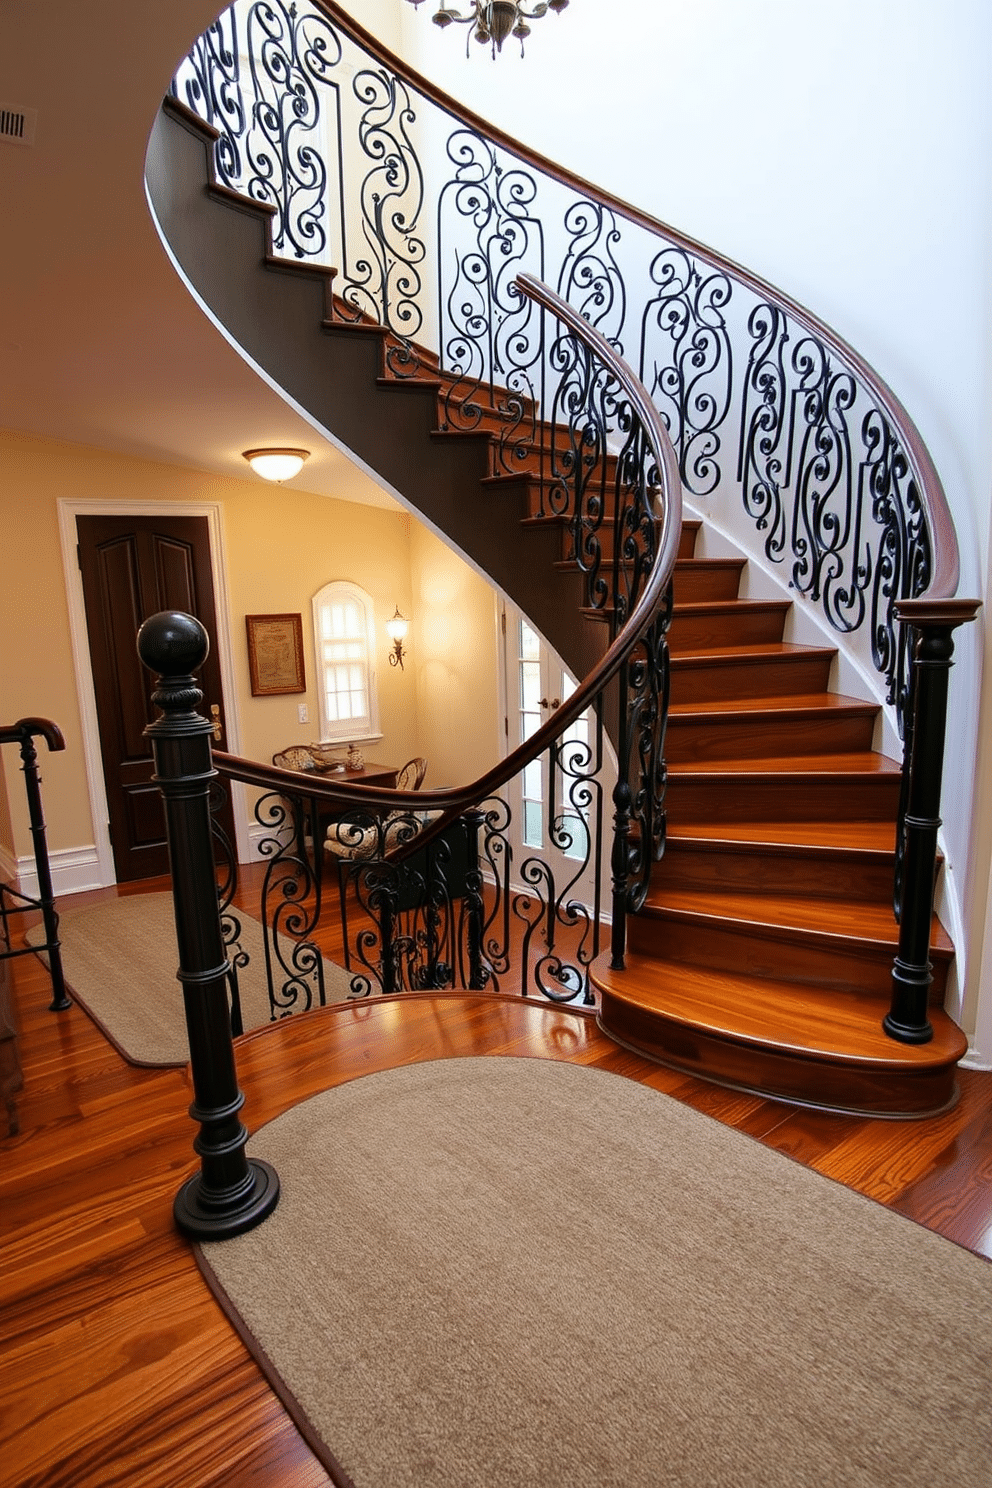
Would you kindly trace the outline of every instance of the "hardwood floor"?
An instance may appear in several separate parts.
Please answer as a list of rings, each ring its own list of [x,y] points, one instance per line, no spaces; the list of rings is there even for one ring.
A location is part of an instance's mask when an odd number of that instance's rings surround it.
[[[194,1161],[186,1072],[134,1069],[123,1062],[79,1007],[51,1015],[46,974],[33,956],[10,962],[18,1007],[24,1087],[18,1099],[21,1133],[0,1140],[0,1459],[7,1488],[111,1488],[217,1488],[221,1485],[308,1488],[328,1482],[209,1294],[186,1243],[173,1231],[170,1203]],[[728,1091],[669,1070],[614,1045],[586,1015],[475,995],[433,995],[328,1010],[250,1035],[239,1043],[238,1068],[251,1130],[304,1097],[376,1069],[425,1059],[484,1054],[566,1059],[615,1072],[657,1088],[984,1255],[992,1257],[992,1075],[961,1071],[961,1102],[938,1119],[892,1122],[815,1113]]]

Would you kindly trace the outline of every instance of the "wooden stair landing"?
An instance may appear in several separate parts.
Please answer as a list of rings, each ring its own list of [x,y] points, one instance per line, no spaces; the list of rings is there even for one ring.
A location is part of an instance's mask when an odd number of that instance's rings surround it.
[[[601,995],[600,1027],[617,1041],[668,1066],[738,1089],[814,1108],[853,1114],[901,1118],[935,1115],[953,1105],[956,1098],[955,1066],[967,1049],[967,1038],[941,1009],[931,1010],[934,1039],[926,1045],[903,1045],[887,1037],[881,1026],[888,1000],[845,997],[766,978],[709,971],[697,965],[681,965],[630,952],[625,972],[611,971],[607,955],[594,962],[591,979]]]

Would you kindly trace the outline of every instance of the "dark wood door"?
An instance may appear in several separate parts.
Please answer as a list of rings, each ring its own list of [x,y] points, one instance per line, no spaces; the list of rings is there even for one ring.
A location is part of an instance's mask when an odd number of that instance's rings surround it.
[[[128,881],[169,872],[164,813],[158,787],[152,782],[153,760],[143,730],[157,713],[150,700],[154,680],[137,657],[135,638],[142,621],[161,610],[180,610],[197,616],[211,637],[211,650],[199,676],[205,699],[201,709],[217,719],[223,732],[224,713],[219,664],[214,643],[216,623],[207,520],[200,517],[77,516],[78,553],[82,577],[112,844],[118,881]],[[234,844],[233,821],[228,805],[221,824]],[[217,747],[227,747],[222,733]]]

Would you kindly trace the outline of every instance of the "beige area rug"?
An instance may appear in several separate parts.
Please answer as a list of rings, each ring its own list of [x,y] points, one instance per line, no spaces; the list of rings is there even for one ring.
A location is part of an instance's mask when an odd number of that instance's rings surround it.
[[[974,1488],[991,1481],[992,1270],[985,1261],[667,1097],[616,1075],[536,1059],[478,1058],[425,1063],[364,1077],[303,1103],[256,1133],[248,1150],[274,1164],[283,1182],[279,1207],[256,1231],[200,1249],[205,1274],[336,1483],[364,1488],[845,1488]]]
[[[189,1057],[182,991],[176,977],[178,954],[171,893],[128,895],[61,914],[59,929],[65,978],[72,996],[91,1016],[126,1060],[137,1065],[184,1065]],[[262,925],[251,916],[238,911],[242,931],[239,943],[251,959],[238,975],[244,1032],[270,1023]],[[344,1002],[351,994],[351,979],[344,969],[323,958],[326,1002]],[[45,940],[43,925],[26,933],[29,944]]]

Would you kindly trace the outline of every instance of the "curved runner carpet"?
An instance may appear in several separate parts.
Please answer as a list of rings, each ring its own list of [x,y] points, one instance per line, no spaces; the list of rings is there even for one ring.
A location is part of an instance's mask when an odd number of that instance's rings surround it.
[[[250,1152],[273,1163],[283,1182],[279,1207],[255,1232],[199,1248],[203,1271],[336,1483],[362,1488],[605,1488],[974,1488],[988,1479],[992,1433],[992,1272],[985,1261],[652,1089],[617,1076],[564,1063],[489,1057],[424,1063],[366,1076],[300,1104],[252,1138]]]
[[[121,896],[60,915],[59,932],[65,976],[71,996],[86,1010],[126,1060],[133,1064],[159,1066],[187,1064],[189,1053],[182,992],[176,977],[178,954],[171,892]],[[240,910],[241,944],[251,959],[238,975],[244,1031],[270,1023],[262,925],[251,916]],[[339,1002],[350,998],[350,978],[346,970],[323,958],[326,1001]],[[45,940],[43,925],[26,932],[26,942],[37,944]]]

